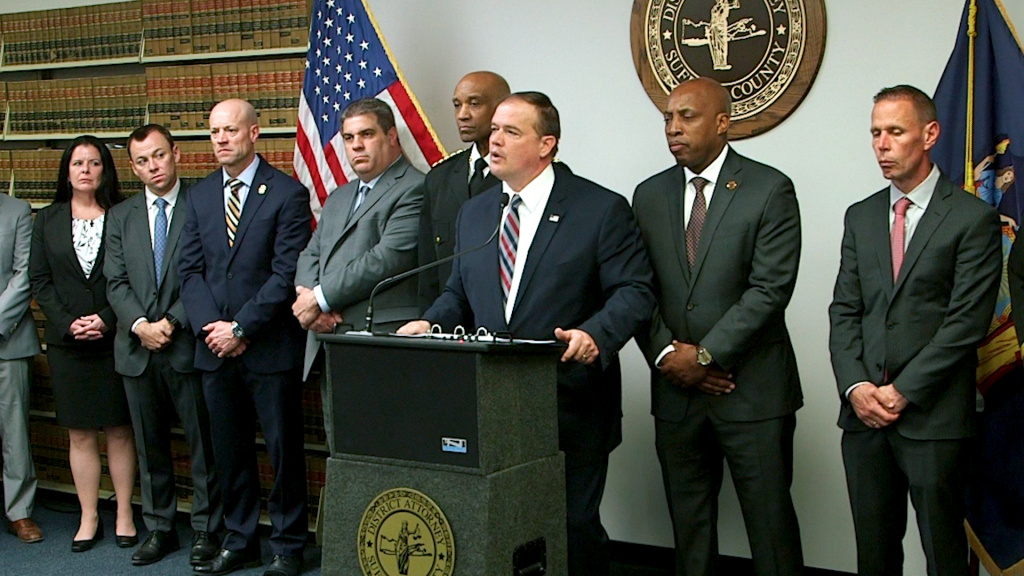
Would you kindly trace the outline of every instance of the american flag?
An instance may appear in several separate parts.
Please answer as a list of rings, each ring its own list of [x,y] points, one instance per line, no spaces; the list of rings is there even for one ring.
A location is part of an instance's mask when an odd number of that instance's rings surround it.
[[[444,156],[443,148],[390,53],[365,0],[316,0],[312,11],[309,46],[299,111],[294,162],[295,176],[310,190],[310,204],[314,217],[318,220],[322,206],[331,192],[356,177],[345,155],[340,122],[341,113],[350,104],[362,98],[375,97],[389,104],[394,112],[401,145],[407,159],[423,173]]]

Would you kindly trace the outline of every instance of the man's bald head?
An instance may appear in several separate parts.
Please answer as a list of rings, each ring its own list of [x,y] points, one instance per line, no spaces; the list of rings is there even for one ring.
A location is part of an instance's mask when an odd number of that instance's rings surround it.
[[[255,144],[260,131],[256,111],[249,102],[239,99],[228,99],[219,103],[211,110],[209,122],[211,139],[216,158],[230,176],[235,177],[251,164],[255,155]]]
[[[717,82],[708,78],[697,78],[683,83],[676,87],[669,96],[664,113],[666,135],[670,149],[679,164],[699,174],[719,156],[727,143],[730,118],[731,99],[728,91]]]
[[[489,137],[491,129],[491,118],[499,100],[510,94],[510,88],[506,80],[498,74],[488,71],[477,71],[465,75],[456,86],[453,97],[454,110],[461,141],[475,143],[483,156],[487,154]]]

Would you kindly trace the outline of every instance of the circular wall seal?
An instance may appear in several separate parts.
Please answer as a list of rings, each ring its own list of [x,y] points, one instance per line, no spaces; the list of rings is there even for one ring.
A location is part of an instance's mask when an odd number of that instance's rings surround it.
[[[793,112],[807,94],[818,72],[824,53],[826,30],[824,0],[634,0],[631,22],[631,38],[634,63],[641,82],[658,109],[664,109],[670,91],[686,80],[698,77],[711,77],[725,86],[732,96],[732,122],[729,133],[730,139],[740,139],[764,133],[780,123]]]
[[[379,494],[369,505],[363,515],[358,530],[358,557],[364,576],[452,576],[455,558],[454,538],[448,520],[434,501],[424,494],[411,488],[394,488]]]

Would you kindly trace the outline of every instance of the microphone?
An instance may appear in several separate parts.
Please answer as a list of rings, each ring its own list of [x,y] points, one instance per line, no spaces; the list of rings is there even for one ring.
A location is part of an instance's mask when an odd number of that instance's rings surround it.
[[[499,214],[499,223],[486,242],[480,245],[413,269],[385,279],[376,284],[369,296],[364,333],[372,333],[373,305],[373,298],[381,288],[419,274],[425,271],[451,261],[457,258],[483,248],[491,243],[497,236],[502,224],[502,219]],[[502,193],[500,198],[501,214],[510,201],[510,196],[506,193]]]

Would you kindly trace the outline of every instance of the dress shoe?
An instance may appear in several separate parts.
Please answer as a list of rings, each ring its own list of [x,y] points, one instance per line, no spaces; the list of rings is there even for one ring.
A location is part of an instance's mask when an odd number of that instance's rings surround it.
[[[83,540],[73,540],[72,545],[72,552],[76,553],[85,552],[93,548],[96,543],[103,538],[103,525],[101,521],[98,521],[96,531],[92,538]]]
[[[150,532],[147,539],[143,544],[131,557],[132,564],[137,566],[148,565],[156,562],[162,559],[168,554],[180,548],[179,540],[175,531],[155,531]]]
[[[220,549],[216,555],[212,560],[198,564],[194,568],[194,572],[202,574],[208,574],[213,576],[230,573],[243,568],[252,568],[260,566],[262,563],[258,552],[254,553],[238,552],[225,549]]]
[[[190,556],[190,564],[193,566],[212,560],[217,554],[219,547],[214,536],[207,532],[197,531],[194,535],[192,540]]]
[[[133,547],[138,544],[139,539],[137,534],[130,536],[115,535],[115,541],[118,547],[123,548],[129,548]]]
[[[264,576],[298,576],[302,570],[302,558],[297,556],[289,556],[275,555],[273,560],[268,569],[264,572]]]
[[[34,522],[30,517],[12,522],[8,522],[8,531],[12,534],[18,537],[19,540],[24,543],[34,543],[42,541],[44,539],[42,531]]]

